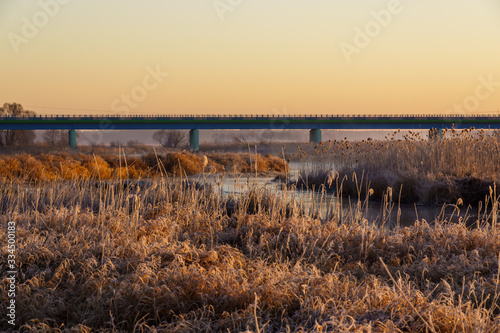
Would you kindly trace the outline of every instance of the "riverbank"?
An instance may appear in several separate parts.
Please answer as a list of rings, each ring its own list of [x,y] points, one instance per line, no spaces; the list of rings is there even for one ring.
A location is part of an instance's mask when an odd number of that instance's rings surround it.
[[[204,173],[208,174],[215,173],[244,174],[244,173],[263,174],[283,173],[289,169],[286,162],[276,156],[244,153],[213,153],[205,155],[185,152],[171,152],[162,154],[151,154],[141,157],[126,157],[118,155],[101,155],[77,153],[46,154],[32,155],[28,154],[8,155],[0,155],[0,178],[9,179],[23,179],[27,181],[38,181],[84,179],[108,180],[117,179],[136,179],[160,176],[187,176]]]
[[[23,330],[157,331],[325,331],[494,332],[500,326],[499,273],[500,232],[495,218],[485,216],[473,228],[440,220],[432,224],[420,220],[414,226],[389,230],[371,223],[362,217],[363,203],[353,204],[353,213],[343,214],[337,210],[325,221],[298,210],[295,202],[259,189],[225,198],[205,187],[190,186],[159,179],[149,186],[132,191],[127,189],[95,186],[93,182],[74,181],[39,183],[36,191],[7,182],[0,185],[0,237],[7,238],[7,221],[16,221],[18,278],[16,303],[17,321]],[[7,295],[7,275],[3,269],[0,286],[1,294]],[[8,329],[4,321],[0,328]],[[8,255],[4,246],[2,256]],[[0,315],[6,316],[2,306]]]
[[[382,201],[389,192],[393,200],[403,203],[434,204],[457,203],[460,199],[462,203],[476,206],[488,196],[497,193],[496,188],[500,189],[500,182],[488,178],[482,179],[471,177],[462,178],[445,176],[435,177],[431,175],[420,176],[394,173],[384,170],[377,172],[366,172],[363,167],[358,167],[353,170],[336,172],[322,170],[314,172],[300,172],[298,179],[287,182],[289,187],[304,189],[325,190],[332,193],[338,193],[344,196],[358,198],[358,193],[363,200],[369,194],[371,200]]]

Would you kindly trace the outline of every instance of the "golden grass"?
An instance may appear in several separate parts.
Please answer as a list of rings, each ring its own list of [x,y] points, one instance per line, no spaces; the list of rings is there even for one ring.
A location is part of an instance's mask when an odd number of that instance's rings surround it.
[[[125,179],[136,179],[161,175],[181,176],[198,174],[203,172],[203,155],[184,152],[177,152],[161,155],[149,155],[142,157],[126,158],[110,155],[101,155],[70,154],[66,153],[58,154],[42,154],[34,156],[27,154],[13,155],[15,156],[0,155],[0,178],[9,179],[22,179],[28,181],[78,180],[93,179],[102,180]],[[287,163],[280,158],[269,155],[264,156],[245,153],[241,154],[231,153],[213,153],[207,155],[209,165],[205,172],[252,173],[285,172],[289,169]]]
[[[116,185],[97,186],[91,181],[46,182],[34,186],[14,181],[2,181],[0,189],[0,238],[6,239],[7,221],[15,220],[17,225],[19,281],[17,303],[20,331],[95,331],[210,332],[214,331],[295,332],[496,332],[500,326],[499,275],[500,233],[492,216],[480,216],[475,228],[443,221],[418,221],[414,226],[389,230],[371,223],[362,217],[363,204],[355,204],[348,216],[333,207],[336,213],[327,219],[317,219],[300,209],[300,203],[258,189],[224,198],[211,189],[186,183],[171,183],[163,178],[148,186],[133,188]],[[0,276],[1,304],[6,304],[7,284],[3,269]],[[5,307],[0,307],[0,317],[5,318]],[[496,214],[499,202],[492,198]],[[6,247],[2,247],[2,258],[6,257]],[[1,329],[8,329],[4,320]]]

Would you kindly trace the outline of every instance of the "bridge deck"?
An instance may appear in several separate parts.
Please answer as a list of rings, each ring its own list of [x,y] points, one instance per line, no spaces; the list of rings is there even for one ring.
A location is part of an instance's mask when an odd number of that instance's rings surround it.
[[[468,115],[333,115],[295,115],[291,116],[277,115],[203,115],[199,116],[185,115],[135,115],[123,116],[111,115],[107,116],[91,115],[80,116],[58,115],[40,115],[38,116],[12,117],[0,117],[0,129],[65,129],[88,130],[106,130],[177,129],[398,129],[415,129],[448,128],[452,126],[456,128],[471,128],[469,127],[500,129],[500,115],[484,115],[480,116]]]

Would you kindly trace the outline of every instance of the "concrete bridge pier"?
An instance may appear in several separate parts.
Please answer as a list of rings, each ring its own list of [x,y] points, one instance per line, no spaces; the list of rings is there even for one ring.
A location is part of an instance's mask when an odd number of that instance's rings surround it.
[[[199,151],[199,130],[197,129],[191,129],[189,133],[189,146],[191,150],[195,152],[198,151]]]
[[[310,132],[310,143],[314,143],[317,144],[321,143],[322,139],[321,129],[311,129]]]
[[[69,130],[69,145],[72,150],[76,149],[76,131],[74,129],[70,129],[72,130]]]

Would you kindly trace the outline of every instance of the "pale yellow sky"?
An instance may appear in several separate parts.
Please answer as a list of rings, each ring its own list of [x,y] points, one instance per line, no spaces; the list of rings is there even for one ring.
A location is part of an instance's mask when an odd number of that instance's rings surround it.
[[[131,1],[65,0],[16,1],[0,0],[0,74],[0,103],[17,102],[39,113],[158,114],[250,114],[289,113],[293,114],[394,113],[443,113],[458,112],[477,113],[496,112],[500,107],[500,0],[329,1],[267,0],[168,0]]]

